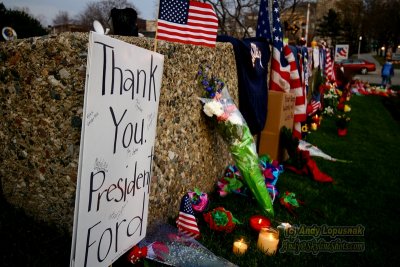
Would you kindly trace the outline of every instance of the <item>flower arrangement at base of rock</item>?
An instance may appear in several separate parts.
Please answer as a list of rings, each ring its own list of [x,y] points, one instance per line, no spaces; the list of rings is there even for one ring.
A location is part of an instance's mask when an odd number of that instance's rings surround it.
[[[269,216],[274,216],[272,202],[264,182],[264,178],[259,167],[259,161],[254,140],[249,128],[241,113],[231,98],[223,81],[211,74],[211,67],[201,65],[197,75],[197,80],[200,87],[203,91],[202,96],[200,100],[203,104],[203,111],[216,125],[218,131],[228,146],[236,165],[243,177],[244,181],[247,185],[264,213]]]

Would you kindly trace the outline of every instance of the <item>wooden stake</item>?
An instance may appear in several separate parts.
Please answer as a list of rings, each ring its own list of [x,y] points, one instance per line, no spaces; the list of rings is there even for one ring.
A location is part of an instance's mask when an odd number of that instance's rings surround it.
[[[156,52],[157,48],[157,37],[158,27],[156,22],[156,31],[154,45],[154,52]]]
[[[158,5],[158,10],[156,14],[157,14],[156,29],[155,37],[154,46],[154,52],[156,52],[157,48],[157,42],[158,26],[158,20],[159,16],[160,2]]]

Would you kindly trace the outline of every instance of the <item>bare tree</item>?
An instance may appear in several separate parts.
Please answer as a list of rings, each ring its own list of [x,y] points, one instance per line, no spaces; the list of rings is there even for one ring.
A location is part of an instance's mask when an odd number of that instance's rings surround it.
[[[218,17],[219,23],[220,34],[224,34],[242,38],[251,36],[257,25],[258,13],[261,0],[203,0],[212,5]],[[295,15],[296,6],[300,3],[305,1],[303,0],[279,0],[280,12],[290,12]],[[272,7],[272,1],[269,0],[269,6]]]
[[[362,35],[370,38],[377,53],[378,52],[377,48],[383,46],[387,47],[392,46],[397,47],[400,43],[400,27],[397,26],[400,25],[400,0],[383,1],[381,0],[366,0],[366,13],[364,17],[363,27],[362,31]]]
[[[69,24],[73,22],[73,21],[70,17],[68,12],[66,11],[59,11],[57,15],[56,15],[52,21],[53,25],[60,25]]]
[[[111,23],[110,19],[110,15],[111,9],[116,8],[120,9],[129,7],[135,9],[139,16],[139,13],[133,4],[130,3],[126,0],[103,0],[98,2],[95,1],[87,3],[85,10],[79,14],[77,20],[79,24],[88,28],[91,29],[94,20],[98,20],[105,28],[112,28],[110,24]]]
[[[311,1],[303,0],[279,0],[278,3],[279,3],[280,11],[284,13],[287,12],[295,13],[297,6],[302,3],[306,2],[310,2]]]
[[[249,23],[247,18],[256,15],[257,17],[258,9],[260,4],[260,0],[249,0],[245,1],[239,0],[207,0],[203,1],[212,5],[217,15],[219,21],[219,25],[220,33],[237,37],[245,37],[250,35],[249,31],[251,27],[254,30],[254,23]]]

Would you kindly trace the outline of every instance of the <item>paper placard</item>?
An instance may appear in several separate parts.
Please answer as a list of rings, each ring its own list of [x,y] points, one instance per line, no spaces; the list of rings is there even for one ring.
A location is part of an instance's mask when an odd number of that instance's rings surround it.
[[[344,59],[348,59],[349,53],[349,45],[343,44],[339,44],[335,46],[335,56],[334,58],[335,62],[339,62]]]
[[[145,237],[146,233],[153,150],[156,133],[157,117],[164,59],[163,55],[135,46],[107,36],[91,32],[89,38],[86,82],[79,162],[70,266],[109,266],[124,253]]]

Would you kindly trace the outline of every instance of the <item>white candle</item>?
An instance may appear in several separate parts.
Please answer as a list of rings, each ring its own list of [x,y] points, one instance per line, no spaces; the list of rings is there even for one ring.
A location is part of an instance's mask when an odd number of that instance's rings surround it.
[[[239,255],[244,254],[247,250],[248,246],[247,244],[242,241],[244,240],[238,240],[240,241],[235,241],[233,244],[233,252],[234,254]]]
[[[279,240],[279,232],[274,229],[270,228],[262,228],[259,234],[257,245],[258,248],[264,252],[269,255],[271,255],[275,254],[278,246]]]

